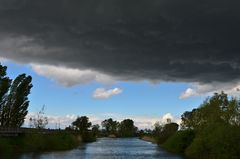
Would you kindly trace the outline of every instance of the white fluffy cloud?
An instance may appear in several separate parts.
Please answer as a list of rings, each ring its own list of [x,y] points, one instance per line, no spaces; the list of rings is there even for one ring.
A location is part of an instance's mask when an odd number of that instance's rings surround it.
[[[142,129],[148,128],[152,129],[154,128],[154,124],[157,122],[162,123],[160,124],[164,124],[168,121],[166,120],[169,119],[173,122],[175,122],[179,124],[180,124],[181,120],[180,117],[174,117],[171,113],[167,113],[162,116],[157,117],[145,116],[138,116],[128,117],[132,119],[133,119],[137,127],[138,127]]]
[[[179,97],[179,99],[183,99],[193,96],[197,95],[196,94],[195,90],[194,90],[191,88],[187,88],[184,92],[183,91]]]
[[[38,74],[42,76],[44,76],[58,82],[58,83],[68,87],[80,84],[84,84],[87,83],[94,81],[105,84],[113,83],[114,82],[114,78],[110,76],[88,69],[86,70],[75,69],[58,66],[51,65],[47,65],[31,64],[32,69]]]
[[[192,83],[189,88],[188,88],[183,92],[180,94],[179,99],[183,99],[195,96],[210,96],[214,93],[216,92],[218,93],[222,91],[223,91],[229,95],[231,96],[235,96],[240,95],[240,82],[222,83],[216,82],[214,83],[204,84],[196,83]]]
[[[93,98],[100,99],[107,99],[113,96],[114,95],[115,95],[119,94],[123,92],[123,90],[119,88],[109,89],[108,90],[104,88],[97,88],[93,93]]]

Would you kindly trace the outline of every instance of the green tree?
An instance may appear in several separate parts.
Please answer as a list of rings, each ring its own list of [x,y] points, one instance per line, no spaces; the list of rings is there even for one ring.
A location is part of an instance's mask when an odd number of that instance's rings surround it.
[[[82,117],[78,117],[74,122],[72,122],[73,127],[81,133],[79,134],[84,134],[88,132],[88,130],[91,126],[92,125],[90,121],[89,123],[89,118],[85,116],[80,116]]]
[[[137,131],[137,127],[134,126],[134,121],[130,119],[126,119],[122,121],[119,125],[119,135],[123,137],[131,137],[136,136]]]
[[[99,136],[100,131],[99,128],[101,127],[97,124],[95,125],[93,125],[92,128],[92,132],[94,136]]]
[[[108,135],[112,134],[116,134],[117,132],[117,128],[119,123],[116,121],[115,122],[112,118],[108,118],[110,119],[107,119],[103,121],[102,122],[101,124],[102,126],[105,130],[107,134]]]
[[[230,98],[223,92],[220,93],[216,93],[211,97],[207,98],[198,108],[194,109],[190,112],[185,112],[182,116],[182,128],[187,129],[192,129],[196,135],[191,144],[187,147],[185,151],[188,156],[192,158],[202,158],[206,159],[210,158],[227,159],[237,159],[240,155],[239,151],[240,147],[240,106],[238,98]]]
[[[191,158],[202,159],[239,159],[240,153],[240,127],[238,126],[234,126],[230,124],[222,123],[212,123],[207,125],[197,132],[196,136],[193,141],[187,148],[185,151],[187,155]]]
[[[166,140],[162,146],[168,150],[168,151],[176,153],[184,153],[184,152],[188,146],[192,143],[194,138],[195,138],[195,134],[194,130],[190,129],[186,129],[188,130],[182,130],[178,131],[173,135]]]
[[[188,128],[197,130],[198,129],[202,130],[201,129],[208,124],[219,123],[224,123],[234,125],[240,125],[240,106],[239,102],[240,101],[235,98],[233,98],[229,99],[227,95],[223,92],[219,93],[221,94],[216,93],[211,97],[206,99],[200,107],[192,110],[191,112],[185,112],[182,116],[182,121],[181,125],[183,129],[187,129]]]
[[[181,123],[181,129],[194,129],[198,127],[204,123],[205,121],[202,116],[203,116],[203,115],[200,110],[201,109],[196,108],[198,109],[194,109],[191,111],[187,111],[182,114],[181,118],[182,122]]]
[[[0,85],[1,89],[0,94],[0,119],[0,125],[3,127],[20,127],[24,122],[25,116],[27,115],[28,111],[27,111],[29,104],[28,96],[32,87],[32,83],[31,85],[32,80],[31,76],[26,76],[26,74],[22,74],[17,77],[16,78],[12,83],[8,77],[4,77],[6,76],[6,71],[7,67],[0,66]]]
[[[8,94],[7,94],[11,85],[11,79],[8,78],[10,77],[6,77],[6,73],[7,67],[0,64],[0,126],[4,126],[5,120],[6,122],[5,116],[5,112],[4,103],[6,98]]]
[[[29,105],[29,101],[27,96],[30,94],[30,91],[32,87],[32,83],[31,85],[32,80],[31,76],[26,76],[26,74],[21,74],[14,80],[10,88],[10,90],[9,95],[5,98],[6,100],[4,104],[4,111],[6,119],[3,125],[3,126],[10,127],[20,127],[24,122],[25,116],[26,116],[28,112],[27,110]]]
[[[157,136],[160,135],[163,130],[163,126],[160,122],[156,122],[154,125],[154,128],[152,132],[153,136]]]
[[[169,124],[165,124],[159,136],[158,135],[158,139],[157,139],[159,144],[161,144],[165,142],[168,138],[175,134],[178,130],[179,125],[176,123],[167,123]]]

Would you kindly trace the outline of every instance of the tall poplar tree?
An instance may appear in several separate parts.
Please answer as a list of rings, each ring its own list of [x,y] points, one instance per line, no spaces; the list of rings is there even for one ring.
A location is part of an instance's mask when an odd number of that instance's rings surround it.
[[[0,126],[3,126],[3,124],[5,120],[4,105],[5,100],[8,92],[11,85],[11,79],[8,78],[10,77],[6,77],[6,73],[7,67],[0,64]]]
[[[22,74],[15,78],[13,82],[7,77],[5,77],[6,73],[6,67],[0,66],[1,70],[0,88],[4,88],[0,90],[0,109],[1,107],[0,116],[0,126],[3,127],[20,127],[24,122],[25,116],[27,115],[28,111],[27,111],[29,104],[28,96],[32,87],[32,83],[31,85],[32,80],[31,76],[26,76],[26,74]]]

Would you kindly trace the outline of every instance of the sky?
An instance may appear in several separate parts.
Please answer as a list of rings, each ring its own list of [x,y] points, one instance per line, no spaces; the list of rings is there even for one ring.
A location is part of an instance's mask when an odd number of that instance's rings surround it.
[[[44,104],[49,117],[51,127],[59,121],[62,127],[66,126],[78,116],[88,115],[93,122],[98,123],[102,120],[109,117],[119,120],[126,118],[134,119],[139,127],[150,127],[155,121],[164,121],[167,117],[179,123],[181,114],[199,106],[206,97],[222,90],[232,96],[238,96],[240,85],[240,50],[239,39],[240,17],[239,2],[235,0],[198,0],[194,1],[186,0],[134,0],[130,1],[124,0],[43,0],[39,1],[27,0],[0,0],[0,55],[1,63],[8,66],[8,75],[13,78],[20,74],[25,73],[33,77],[33,87],[29,96],[30,104],[28,117],[41,109]]]

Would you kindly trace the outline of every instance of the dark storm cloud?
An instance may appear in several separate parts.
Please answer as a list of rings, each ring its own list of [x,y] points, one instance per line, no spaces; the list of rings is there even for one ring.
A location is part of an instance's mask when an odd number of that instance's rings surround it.
[[[215,81],[226,82],[237,80],[240,76],[240,30],[240,2],[237,0],[0,0],[0,56],[24,62],[33,62],[58,65],[62,65],[73,68],[89,68],[128,80],[139,80],[143,79],[156,80],[202,82],[211,82]]]

